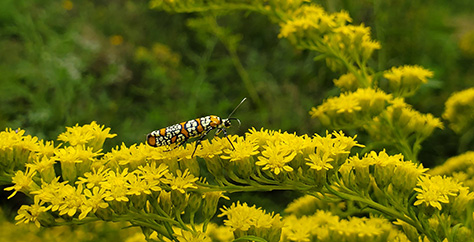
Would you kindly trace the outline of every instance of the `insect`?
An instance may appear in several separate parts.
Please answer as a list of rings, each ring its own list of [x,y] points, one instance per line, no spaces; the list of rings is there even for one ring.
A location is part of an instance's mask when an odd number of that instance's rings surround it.
[[[154,147],[158,147],[177,143],[177,147],[184,144],[189,138],[201,137],[197,140],[196,145],[191,157],[193,157],[196,150],[201,141],[202,141],[211,130],[217,129],[216,134],[218,134],[222,131],[235,151],[235,148],[230,140],[227,136],[226,128],[231,127],[231,120],[237,120],[240,126],[240,119],[230,117],[237,110],[246,99],[244,97],[241,102],[234,109],[227,118],[223,119],[215,115],[211,115],[183,122],[153,131],[146,136],[147,144]]]

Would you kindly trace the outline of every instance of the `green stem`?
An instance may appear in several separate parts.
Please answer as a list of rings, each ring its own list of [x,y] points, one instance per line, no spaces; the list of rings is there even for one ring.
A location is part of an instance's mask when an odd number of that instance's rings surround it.
[[[188,228],[184,222],[181,217],[181,213],[180,215],[181,212],[177,210],[175,210],[175,217],[177,220],[182,229],[189,231],[190,231],[192,230]]]
[[[344,199],[352,201],[356,201],[366,205],[389,216],[390,217],[399,219],[413,226],[421,233],[427,235],[426,231],[420,224],[416,222],[411,218],[403,214],[392,208],[385,206],[365,197],[360,196],[356,193],[340,185],[339,187],[342,191],[336,191],[330,184],[326,183],[325,186],[328,191],[333,194]]]

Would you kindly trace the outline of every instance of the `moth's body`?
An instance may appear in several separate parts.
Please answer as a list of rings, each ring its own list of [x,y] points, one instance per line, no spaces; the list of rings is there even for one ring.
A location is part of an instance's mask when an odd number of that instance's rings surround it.
[[[214,114],[207,116],[183,122],[173,125],[154,131],[147,135],[147,143],[151,146],[156,147],[174,144],[176,143],[181,144],[185,142],[190,138],[200,137],[207,134],[211,130],[216,128],[221,129],[226,128],[225,124],[228,119],[222,119]]]
[[[190,138],[200,137],[191,156],[193,156],[199,144],[212,129],[217,129],[217,134],[222,131],[234,149],[233,144],[227,136],[226,128],[231,127],[231,120],[235,120],[239,122],[241,121],[236,118],[231,118],[231,116],[235,111],[246,99],[245,97],[230,114],[228,118],[223,119],[215,115],[211,115],[183,122],[153,131],[147,135],[147,144],[154,147],[167,146],[174,144],[182,145]]]

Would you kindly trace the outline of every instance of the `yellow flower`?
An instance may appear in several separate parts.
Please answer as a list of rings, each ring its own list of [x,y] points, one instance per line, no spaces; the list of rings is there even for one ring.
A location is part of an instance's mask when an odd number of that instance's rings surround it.
[[[356,91],[359,86],[359,84],[356,78],[353,73],[348,73],[340,76],[339,79],[334,79],[333,81],[334,85],[340,88],[342,92],[343,91],[345,92],[348,91]]]
[[[364,241],[381,241],[388,236],[389,233],[392,229],[392,225],[388,220],[380,218],[363,218],[351,217],[346,220],[344,219],[339,221],[339,223],[331,225],[331,230],[336,231],[338,235],[338,240],[343,240],[342,238],[347,241],[354,241],[358,239]]]
[[[54,145],[54,141],[46,141],[42,140],[38,142],[38,145],[36,150],[35,150],[36,152],[48,157],[49,157],[53,156],[57,148],[59,148],[60,145],[59,144],[56,148]]]
[[[138,196],[144,194],[149,195],[154,191],[160,191],[161,189],[160,184],[160,180],[158,179],[144,179],[141,173],[142,172],[134,172],[127,176],[127,182],[126,187],[128,188],[127,195],[134,195]]]
[[[474,115],[472,115],[474,112],[474,88],[470,88],[468,89],[454,93],[449,97],[445,104],[445,110],[442,117],[450,122],[449,127],[453,130],[458,134],[470,129],[474,126]]]
[[[258,148],[258,146],[253,142],[242,137],[234,136],[230,137],[229,138],[234,141],[232,141],[232,143],[235,148],[235,150],[234,150],[230,147],[231,148],[224,149],[224,154],[220,156],[223,159],[227,159],[231,161],[231,162],[244,160],[250,157],[259,153]]]
[[[326,211],[319,210],[313,214],[309,216],[304,216],[298,217],[294,215],[286,216],[284,220],[285,227],[284,225],[282,232],[282,238],[287,239],[283,241],[327,241],[330,234],[330,230],[328,230],[334,226],[337,226],[339,222],[339,218],[331,213]],[[343,240],[333,240],[336,241],[345,241]]]
[[[269,141],[266,143],[280,143],[281,145],[281,149],[284,150],[291,152],[294,152],[298,154],[304,154],[313,153],[314,151],[315,145],[312,139],[305,134],[305,135],[300,136],[296,135],[296,133],[291,134],[286,132],[282,133],[275,133],[274,137],[275,137],[273,141]]]
[[[35,156],[30,156],[32,160],[32,163],[26,164],[26,167],[28,167],[39,172],[41,176],[42,179],[48,182],[52,181],[56,176],[54,169],[55,159],[45,156],[33,155]]]
[[[40,227],[40,223],[38,219],[42,213],[46,212],[48,210],[46,207],[42,206],[44,202],[41,202],[39,198],[35,197],[34,199],[34,203],[31,205],[22,205],[18,211],[18,214],[15,218],[15,220],[19,221],[15,224],[34,222],[35,224],[38,228]]]
[[[440,210],[442,209],[441,203],[449,204],[449,197],[453,197],[456,196],[462,187],[458,182],[454,181],[451,177],[431,176],[421,176],[418,181],[417,185],[418,187],[414,189],[418,193],[416,197],[417,199],[414,204],[416,206],[420,205],[424,203],[428,206],[436,208]]]
[[[208,234],[213,240],[214,241],[219,242],[223,242],[230,241],[234,240],[234,236],[232,232],[228,227],[224,226],[219,226],[214,223],[209,223],[206,231]]]
[[[59,182],[60,177],[57,177],[50,182],[43,182],[40,189],[39,189],[32,192],[30,193],[33,194],[45,203],[50,203],[50,204],[47,209],[51,209],[53,211],[57,211],[62,204],[63,202],[63,197],[62,192],[64,188],[66,185],[67,181],[61,182]]]
[[[168,173],[167,172],[165,180],[164,178],[162,183],[169,184],[172,190],[176,190],[183,194],[186,192],[185,189],[197,189],[197,187],[195,183],[199,178],[193,175],[187,170],[186,169],[183,173],[181,170],[177,170],[175,175]]]
[[[332,161],[334,161],[335,160],[329,157],[330,154],[328,153],[324,153],[320,155],[316,154],[312,153],[314,154],[310,154],[308,158],[305,158],[305,160],[310,161],[305,164],[311,167],[309,168],[318,171],[325,169],[323,170],[328,170],[334,168],[330,163]]]
[[[427,83],[427,78],[433,77],[433,72],[416,65],[414,66],[407,65],[400,67],[392,67],[392,69],[384,72],[384,77],[389,80],[389,84],[392,91],[396,96],[406,97],[414,94],[422,84]]]
[[[264,166],[261,170],[269,170],[277,175],[283,171],[290,172],[294,171],[292,167],[287,164],[293,160],[297,153],[293,151],[284,148],[281,144],[270,142],[264,148],[266,149],[262,152],[262,156],[258,156],[258,160],[254,165],[260,166]]]
[[[34,152],[38,149],[38,138],[30,136],[31,135],[24,136],[25,131],[20,129],[14,130],[8,128],[4,131],[0,132],[0,164],[4,170],[14,174],[15,170],[24,169],[24,165],[28,162],[29,155]]]
[[[284,221],[285,223],[285,227],[283,227],[282,236],[283,238],[287,238],[290,241],[306,242],[310,242],[312,237],[312,233],[314,230],[314,223],[310,217],[304,216],[297,218],[294,214],[289,216],[285,217]]]
[[[109,134],[110,128],[105,128],[99,125],[94,121],[88,124],[81,126],[77,124],[73,127],[67,127],[65,132],[58,136],[58,140],[66,142],[73,146],[79,146],[86,145],[89,147],[93,147],[93,150],[96,151],[102,148],[102,146],[106,138],[112,138],[116,136],[116,134]]]
[[[195,232],[193,231],[181,230],[181,235],[177,235],[179,236],[177,238],[179,242],[212,242],[211,238],[205,233],[199,231]]]
[[[287,214],[296,215],[294,216],[300,217],[304,215],[309,215],[314,214],[318,207],[321,207],[324,202],[314,196],[310,195],[305,195],[293,200],[290,204],[288,204],[284,211]]]
[[[20,191],[26,194],[32,189],[36,187],[36,185],[33,181],[33,177],[35,176],[36,172],[34,169],[27,168],[25,172],[21,171],[21,170],[16,172],[14,177],[12,179],[13,186],[5,188],[4,190],[7,191],[15,190],[14,191],[8,198],[9,199],[15,195],[16,195],[16,193]]]
[[[80,220],[84,218],[91,212],[95,212],[99,209],[107,208],[110,205],[103,200],[106,196],[106,191],[104,188],[100,188],[96,186],[97,187],[93,187],[92,191],[88,189],[84,189],[84,195],[85,199],[83,204],[80,207],[81,212],[78,218]]]
[[[222,154],[222,150],[224,146],[222,144],[220,140],[221,138],[216,136],[213,141],[212,143],[208,140],[201,141],[202,149],[197,148],[196,155],[205,159],[212,159]]]
[[[91,164],[96,160],[96,156],[103,154],[98,152],[102,150],[93,151],[92,147],[78,146],[68,146],[70,147],[61,148],[56,150],[53,159],[57,161],[61,164],[61,170],[63,179],[72,182],[76,180],[77,176],[82,176],[82,174],[90,170]]]
[[[96,186],[100,186],[100,182],[104,181],[106,176],[109,171],[109,169],[107,169],[103,166],[98,169],[98,170],[94,168],[93,167],[91,172],[86,172],[83,176],[78,178],[79,181],[76,181],[76,184],[81,185],[81,184],[85,184],[87,189],[91,189]]]
[[[318,118],[323,125],[335,128],[345,128],[358,127],[364,125],[385,110],[386,105],[392,100],[392,97],[380,90],[376,90],[368,88],[363,89],[359,88],[356,92],[343,93],[338,97],[327,98],[321,105],[316,108],[313,107],[309,113],[314,118]]]
[[[122,171],[123,172],[115,171],[117,172],[111,171],[108,172],[104,181],[100,182],[101,187],[107,189],[105,194],[107,196],[103,199],[106,201],[110,201],[127,202],[130,200],[127,196],[128,191],[127,186],[129,173],[127,168]]]
[[[313,141],[316,147],[316,154],[322,158],[327,157],[327,159],[331,159],[331,166],[338,168],[342,163],[344,163],[349,154],[351,150],[354,146],[363,147],[363,145],[359,144],[354,139],[358,136],[350,137],[346,137],[342,131],[338,132],[335,131],[331,134],[328,132],[326,132],[326,136],[324,137],[317,134],[313,137]]]
[[[67,214],[70,217],[72,217],[77,213],[84,202],[84,197],[82,194],[83,187],[80,184],[78,187],[74,187],[69,185],[67,185],[61,188],[60,194],[62,199],[62,201],[58,209],[59,213],[59,215],[63,215]]]
[[[323,8],[317,5],[313,4],[300,6],[292,15],[290,20],[281,23],[281,30],[278,36],[280,38],[290,38],[292,41],[294,35],[299,36],[302,38],[307,37],[314,35],[322,35],[327,33],[333,30],[338,24],[334,21],[334,16],[329,14],[325,12]],[[346,24],[341,22],[342,18],[338,18],[340,24]]]
[[[228,218],[223,221],[225,225],[231,228],[236,238],[247,235],[255,235],[263,238],[269,241],[275,241],[279,240],[282,227],[284,227],[279,214],[274,215],[274,213],[268,214],[263,210],[254,206],[250,207],[245,203],[241,204],[238,202],[233,204],[228,208],[225,206],[219,210],[222,212],[218,217],[226,216]]]
[[[409,139],[416,138],[418,143],[425,139],[437,128],[443,129],[443,124],[440,119],[435,117],[431,114],[423,114],[413,109],[401,99],[398,98],[393,100],[392,105],[386,108],[384,115],[379,117],[375,117],[372,122],[367,125],[366,128],[370,135],[376,139],[392,143],[400,142],[400,139]],[[399,137],[397,141],[394,137]]]
[[[159,152],[161,155],[161,151],[157,151],[152,147],[142,144],[134,144],[128,147],[123,143],[120,147],[118,146],[114,148],[104,156],[104,160],[108,162],[110,166],[122,166],[122,168],[128,168],[133,170],[137,168],[138,166],[146,164],[147,159],[152,156],[156,156],[156,152]]]
[[[454,177],[458,181],[463,182],[464,185],[468,186],[472,189],[474,189],[474,151],[469,151],[457,156],[452,157],[447,160],[441,165],[433,168],[428,171],[429,174],[434,175],[449,175]]]
[[[167,165],[163,164],[159,164],[158,168],[157,165],[156,167],[157,163],[154,162],[150,162],[152,163],[149,163],[144,166],[140,166],[138,167],[138,171],[136,170],[135,172],[139,172],[138,174],[143,177],[143,179],[151,181],[156,180],[156,181],[161,180],[162,177],[167,175],[169,171]]]
[[[43,183],[41,189],[40,189],[31,193],[36,195],[34,197],[39,199],[46,204],[47,203],[51,204],[46,209],[53,211],[59,211],[59,215],[67,215],[71,217],[75,215],[83,204],[85,198],[83,197],[82,192],[82,186],[74,187],[70,185],[65,182],[58,182],[59,177],[48,183]]]
[[[268,130],[267,130],[262,127],[261,129],[257,131],[253,126],[245,135],[245,139],[251,142],[256,143],[258,147],[262,147],[268,142],[266,141],[274,140],[275,138],[275,134],[279,132]]]
[[[57,139],[61,141],[67,142],[71,145],[74,146],[79,145],[81,146],[88,143],[90,141],[94,139],[94,134],[89,130],[87,130],[83,127],[76,124],[76,126],[72,127],[66,127],[66,132],[61,133],[58,137]]]

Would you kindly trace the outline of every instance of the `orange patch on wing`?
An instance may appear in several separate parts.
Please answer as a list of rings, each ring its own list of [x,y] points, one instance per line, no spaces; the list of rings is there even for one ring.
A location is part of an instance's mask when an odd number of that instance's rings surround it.
[[[215,128],[216,127],[221,123],[221,122],[218,116],[214,115],[210,115],[210,119],[211,119],[210,125]]]
[[[196,129],[197,129],[198,133],[202,133],[204,129],[201,123],[201,121],[198,117],[198,119],[194,119],[197,121],[198,125]]]
[[[180,131],[182,135],[183,134],[185,137],[189,138],[189,132],[183,127],[185,127],[183,122],[182,124],[181,122],[181,127],[182,127]]]
[[[177,139],[177,136],[173,136],[171,139],[171,143],[175,143]]]
[[[157,146],[156,141],[156,137],[150,134],[148,135],[147,136],[147,141],[148,145],[156,147]]]
[[[166,128],[163,128],[159,130],[159,132],[161,136],[165,136],[166,132]]]

